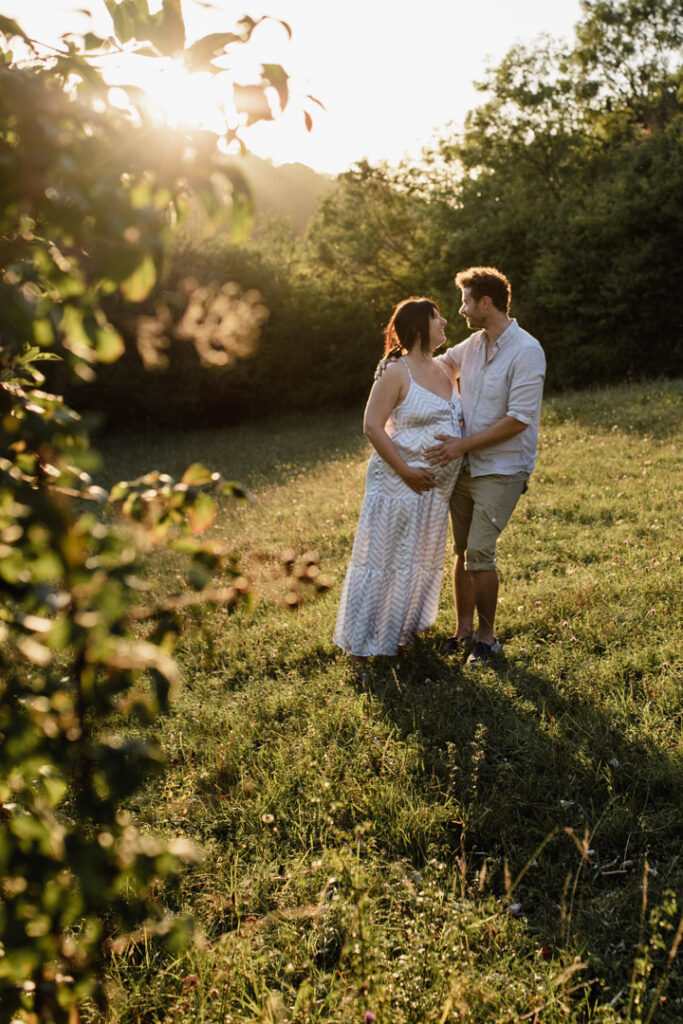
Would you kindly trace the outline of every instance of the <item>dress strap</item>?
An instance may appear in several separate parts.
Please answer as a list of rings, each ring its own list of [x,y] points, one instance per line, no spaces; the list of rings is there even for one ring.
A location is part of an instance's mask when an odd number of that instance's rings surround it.
[[[438,366],[439,366],[447,377],[449,382],[451,385],[452,388],[453,386],[453,382],[451,377],[447,370],[445,368],[440,361],[436,361]]]
[[[413,378],[408,365],[407,362],[403,356],[401,356],[401,361],[406,369],[408,373],[410,380],[413,381]]]

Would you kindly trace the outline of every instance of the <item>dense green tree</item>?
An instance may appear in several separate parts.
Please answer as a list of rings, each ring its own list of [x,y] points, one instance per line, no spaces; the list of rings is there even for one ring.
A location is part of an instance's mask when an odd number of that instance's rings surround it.
[[[647,373],[676,373],[681,365],[681,319],[671,283],[683,270],[679,243],[683,210],[682,172],[683,132],[680,53],[683,36],[680,7],[665,0],[612,0],[608,3],[585,3],[575,48],[566,53],[547,40],[513,49],[480,86],[488,98],[468,116],[463,134],[441,140],[440,157],[455,168],[446,258],[453,269],[468,263],[493,263],[505,269],[513,283],[514,311],[543,342],[549,355],[550,386],[579,386]]]
[[[339,176],[337,190],[323,198],[316,218],[310,231],[313,258],[318,262],[323,273],[325,268],[334,268],[338,285],[351,295],[360,287],[367,296],[375,294],[383,299],[388,293],[396,296],[395,301],[409,294],[420,293],[424,290],[428,277],[424,254],[429,245],[428,228],[424,202],[405,187],[402,175],[384,166],[373,167],[363,160],[351,170]]]
[[[0,51],[0,740],[0,1005],[4,1021],[21,1011],[31,1022],[75,1021],[86,997],[104,1004],[103,965],[108,947],[144,935],[174,944],[188,934],[188,923],[168,915],[157,886],[198,855],[186,842],[166,843],[139,832],[123,805],[161,762],[157,745],[124,727],[129,722],[145,726],[165,707],[178,675],[172,655],[185,607],[209,601],[231,606],[246,594],[229,552],[200,539],[217,511],[212,493],[236,493],[236,488],[201,466],[192,466],[178,482],[158,472],[106,492],[92,482],[99,460],[89,446],[87,423],[57,395],[46,390],[40,363],[61,357],[82,382],[92,381],[97,366],[118,359],[125,345],[107,310],[121,302],[143,303],[165,270],[170,224],[183,215],[188,191],[203,199],[209,213],[221,211],[213,158],[217,139],[206,134],[157,134],[141,106],[131,118],[107,108],[107,87],[88,54],[133,40],[150,41],[152,56],[164,53],[205,69],[228,48],[247,42],[256,22],[243,17],[237,32],[213,35],[186,48],[179,0],[165,0],[158,14],[150,14],[146,0],[107,0],[118,42],[110,44],[89,34],[81,44],[70,38],[62,51],[43,61],[19,25],[0,16],[0,35],[34,52],[34,60],[19,66],[7,46]],[[221,293],[213,295],[189,293],[184,317],[185,335],[202,358],[224,361],[240,346],[239,332],[206,330],[207,317],[225,328]],[[149,560],[159,547],[169,547],[188,562],[185,587],[179,593],[155,594],[148,583]],[[249,103],[274,83],[285,97],[286,75],[269,65],[251,91]]]
[[[677,0],[582,0],[583,17],[576,27],[577,42],[572,53],[572,61],[580,71],[580,100],[582,109],[588,111],[599,121],[606,116],[614,125],[617,111],[631,128],[662,129],[680,113],[680,88],[682,80],[681,56],[683,44],[683,10]]]

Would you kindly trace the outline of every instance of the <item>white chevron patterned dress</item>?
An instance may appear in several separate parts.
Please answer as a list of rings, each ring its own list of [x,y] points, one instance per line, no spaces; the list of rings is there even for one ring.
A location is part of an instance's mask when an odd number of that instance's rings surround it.
[[[366,477],[366,488],[350,562],[343,586],[334,635],[334,642],[347,653],[358,656],[396,655],[399,647],[409,645],[417,634],[432,625],[436,620],[441,589],[451,492],[462,461],[457,460],[442,468],[430,467],[424,457],[424,450],[434,444],[436,433],[461,437],[462,406],[454,388],[450,399],[445,399],[418,384],[411,376],[409,390],[404,400],[394,409],[386,426],[387,432],[405,460],[411,465],[430,469],[436,477],[436,487],[421,494],[415,493],[376,451],[370,456]]]

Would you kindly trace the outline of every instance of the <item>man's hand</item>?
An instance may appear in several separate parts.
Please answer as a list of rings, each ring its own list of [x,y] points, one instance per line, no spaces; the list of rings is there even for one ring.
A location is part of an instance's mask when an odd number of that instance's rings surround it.
[[[425,458],[432,465],[441,467],[448,465],[448,463],[463,456],[469,449],[465,438],[459,438],[449,435],[435,435],[435,439],[443,443],[431,447],[425,450]]]
[[[382,358],[379,362],[376,368],[373,379],[378,381],[384,372],[391,363],[396,362],[399,357],[396,355],[390,355]]]
[[[433,475],[428,470],[409,466],[402,476],[403,481],[418,495],[435,487],[435,481]]]

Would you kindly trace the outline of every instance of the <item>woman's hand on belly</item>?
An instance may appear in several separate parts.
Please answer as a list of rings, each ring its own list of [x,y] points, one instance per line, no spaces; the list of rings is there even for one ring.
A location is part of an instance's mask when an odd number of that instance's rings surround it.
[[[429,470],[417,467],[407,466],[406,471],[401,474],[403,481],[418,495],[435,487],[434,475]]]

